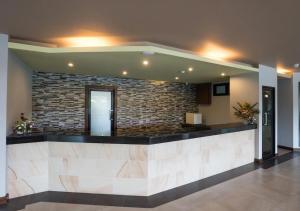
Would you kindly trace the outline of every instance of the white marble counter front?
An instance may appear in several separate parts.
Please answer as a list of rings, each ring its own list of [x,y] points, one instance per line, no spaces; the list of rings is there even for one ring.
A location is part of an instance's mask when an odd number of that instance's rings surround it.
[[[42,142],[8,145],[8,165],[7,169],[8,179],[8,190],[11,198],[46,191],[56,191],[126,195],[148,196],[183,185],[253,162],[254,158],[255,129],[197,138],[151,145],[116,144],[94,143],[48,142]]]

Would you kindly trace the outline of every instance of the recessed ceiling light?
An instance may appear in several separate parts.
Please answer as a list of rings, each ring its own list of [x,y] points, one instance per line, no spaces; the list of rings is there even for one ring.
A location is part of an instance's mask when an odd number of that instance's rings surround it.
[[[299,68],[300,66],[300,64],[298,63],[294,64],[295,69],[296,68]]]
[[[149,65],[149,61],[147,60],[143,60],[143,64],[144,66],[148,66]]]
[[[74,63],[70,62],[68,64],[69,67],[74,67]]]
[[[179,77],[175,77],[175,80],[179,80]]]
[[[193,67],[189,67],[188,70],[190,72],[194,71],[193,70]]]
[[[122,73],[123,75],[127,75],[128,73],[125,69]]]
[[[221,76],[225,76],[226,74],[225,73],[221,73]]]
[[[184,70],[182,70],[181,73],[183,74],[187,71]]]

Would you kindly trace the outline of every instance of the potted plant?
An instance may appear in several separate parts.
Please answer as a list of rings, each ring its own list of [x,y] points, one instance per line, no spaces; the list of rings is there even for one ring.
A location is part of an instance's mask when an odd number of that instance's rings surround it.
[[[247,102],[242,103],[238,102],[237,105],[238,106],[233,106],[234,111],[235,109],[234,115],[239,118],[243,120],[247,124],[254,124],[256,120],[255,116],[259,113],[259,110],[256,108],[258,104],[259,103],[251,104]]]
[[[34,125],[32,121],[31,121],[23,115],[25,114],[23,113],[21,113],[20,118],[20,120],[16,121],[15,125],[14,130],[17,134],[21,135],[25,133],[31,133]]]
[[[16,134],[21,135],[25,133],[26,131],[26,126],[25,122],[21,121],[16,121],[15,126],[15,130]]]

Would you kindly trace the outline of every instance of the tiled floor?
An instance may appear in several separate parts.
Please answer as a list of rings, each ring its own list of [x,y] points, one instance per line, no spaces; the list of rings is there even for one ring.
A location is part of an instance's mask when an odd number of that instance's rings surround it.
[[[84,205],[62,204],[42,202],[27,206],[25,210],[28,211],[53,211],[58,210],[71,211],[130,211],[140,210],[163,211],[229,211],[300,211],[300,157],[297,157],[268,169],[261,169],[261,168],[231,180],[201,191],[152,209],[132,208],[112,207]]]

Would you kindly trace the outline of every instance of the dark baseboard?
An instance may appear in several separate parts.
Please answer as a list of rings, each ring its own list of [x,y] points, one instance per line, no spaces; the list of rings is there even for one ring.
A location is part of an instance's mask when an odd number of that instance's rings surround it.
[[[262,164],[264,160],[263,159],[259,159],[255,158],[254,162],[257,164]]]
[[[294,148],[280,145],[278,145],[278,147],[284,149],[292,151],[294,151]]]
[[[4,205],[7,204],[9,199],[9,195],[7,193],[6,196],[2,197],[0,197],[0,205]]]
[[[300,152],[291,152],[289,153],[266,160],[257,160],[254,162],[228,171],[194,182],[175,188],[150,196],[132,196],[120,195],[98,194],[81,193],[61,192],[49,191],[10,199],[8,204],[0,207],[0,211],[14,211],[23,209],[26,205],[39,202],[49,202],[64,203],[81,204],[96,205],[109,206],[126,207],[149,208],[153,208],[172,201],[221,183],[245,174],[260,168],[266,169],[300,156]]]
[[[270,168],[274,166],[290,160],[292,159],[300,156],[300,152],[293,151],[282,155],[276,156],[272,158],[266,159],[268,160],[262,160],[264,161],[260,164],[260,168],[266,169]]]

